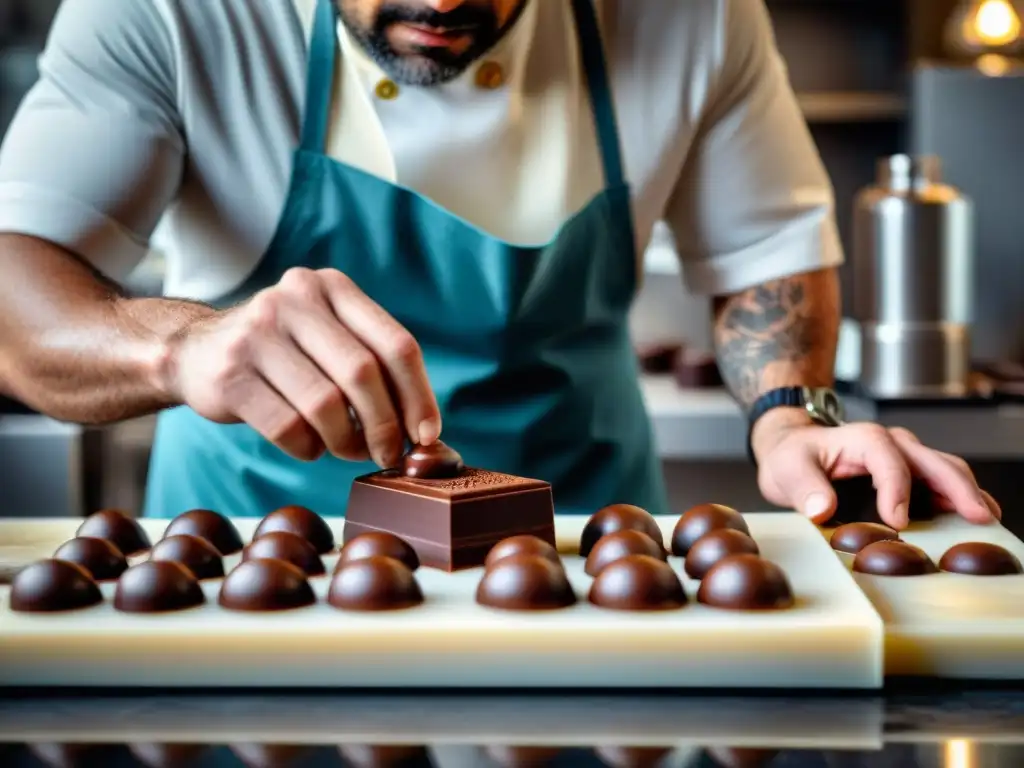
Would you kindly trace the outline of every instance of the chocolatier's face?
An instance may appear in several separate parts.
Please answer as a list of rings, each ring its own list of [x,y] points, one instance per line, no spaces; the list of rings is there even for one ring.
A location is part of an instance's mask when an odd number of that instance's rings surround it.
[[[431,85],[446,82],[458,76],[476,59],[493,46],[512,23],[527,0],[336,0],[344,24],[354,39],[389,76],[402,83],[414,85]]]

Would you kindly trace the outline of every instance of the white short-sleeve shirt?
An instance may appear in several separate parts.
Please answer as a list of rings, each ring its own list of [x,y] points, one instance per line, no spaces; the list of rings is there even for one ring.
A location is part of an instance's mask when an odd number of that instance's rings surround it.
[[[166,262],[166,294],[209,301],[235,288],[254,270],[272,238],[285,198],[303,111],[307,50],[315,0],[63,0],[40,63],[41,78],[25,99],[0,149],[0,231],[25,233],[56,242],[86,259],[115,280],[123,279],[142,259],[157,233]],[[637,233],[637,254],[643,254],[659,219],[672,231],[687,287],[694,293],[719,294],[741,290],[766,281],[841,263],[831,186],[794,97],[763,0],[597,0]],[[505,37],[457,80],[424,89],[400,84],[395,99],[378,95],[384,75],[338,28],[340,52],[326,152],[339,160],[416,191],[487,232],[515,244],[543,244],[603,187],[604,181],[569,0],[526,0],[528,6]],[[481,87],[476,74],[484,64],[503,73],[500,88]]]

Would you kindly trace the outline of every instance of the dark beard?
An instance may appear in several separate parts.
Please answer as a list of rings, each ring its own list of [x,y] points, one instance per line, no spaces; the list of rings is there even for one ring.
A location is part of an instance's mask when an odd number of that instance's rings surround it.
[[[345,10],[344,1],[338,3],[342,20],[349,34],[381,69],[397,82],[415,86],[431,86],[451,81],[463,73],[470,64],[495,45],[505,30],[499,29],[496,16],[491,8],[468,4],[463,5],[448,13],[439,13],[428,8],[410,8],[400,3],[385,4],[381,7],[371,27],[361,29]],[[442,28],[464,28],[473,41],[463,53],[455,55],[441,49],[423,48],[415,56],[401,55],[394,51],[387,38],[386,31],[392,24],[402,22]],[[504,27],[509,29],[519,12]]]

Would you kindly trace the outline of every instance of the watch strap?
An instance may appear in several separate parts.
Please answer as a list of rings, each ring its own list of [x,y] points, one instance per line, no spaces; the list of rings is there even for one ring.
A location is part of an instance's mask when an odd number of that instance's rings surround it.
[[[807,404],[807,390],[803,387],[784,387],[768,391],[760,396],[751,407],[748,416],[747,453],[752,463],[756,464],[756,459],[754,455],[752,444],[752,434],[755,425],[760,418],[769,411],[781,407],[790,407],[805,408]]]

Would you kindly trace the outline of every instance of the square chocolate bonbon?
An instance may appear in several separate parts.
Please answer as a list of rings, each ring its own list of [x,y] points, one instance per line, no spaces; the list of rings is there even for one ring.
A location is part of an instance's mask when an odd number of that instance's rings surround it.
[[[396,470],[387,470],[362,476],[353,482],[347,510],[343,536],[345,543],[365,532],[384,531],[400,537],[413,547],[424,566],[450,571],[482,566],[490,549],[501,540],[516,535],[532,535],[554,545],[554,511],[551,487],[548,482],[466,467],[454,477],[433,479],[408,477]]]

